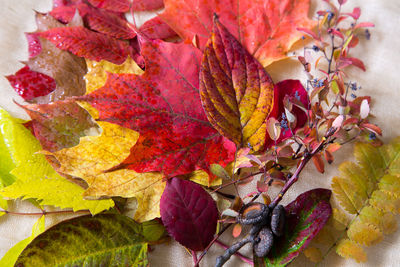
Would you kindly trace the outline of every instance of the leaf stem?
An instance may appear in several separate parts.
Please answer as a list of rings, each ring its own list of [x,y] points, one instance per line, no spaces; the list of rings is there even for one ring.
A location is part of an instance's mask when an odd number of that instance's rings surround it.
[[[197,260],[197,262],[195,262],[195,267],[197,263],[197,267],[199,263],[206,254],[207,252],[210,248],[218,239],[232,224],[227,224],[229,225],[225,225],[217,234],[214,238],[208,245],[200,255]]]
[[[251,264],[249,265],[253,265],[253,261],[249,258],[245,256],[239,252],[235,252],[234,255],[236,256],[246,263]],[[230,247],[228,246],[222,242],[218,240],[216,240],[215,243],[222,247],[222,248],[227,249]]]
[[[191,250],[191,252],[194,264],[194,267],[199,267],[199,264],[197,259],[197,255],[195,251],[193,250]]]
[[[337,128],[330,128],[325,135],[323,139],[316,148],[310,152],[307,150],[305,151],[303,156],[295,172],[290,178],[289,180],[284,186],[280,192],[273,201],[270,205],[270,208],[273,209],[282,199],[285,194],[288,190],[299,178],[299,176],[301,172],[312,157],[323,149],[327,144],[331,142],[328,137],[332,136],[335,132]]]
[[[5,210],[0,210],[0,212],[4,212],[7,214],[14,215],[33,216],[40,216],[52,214],[56,214],[75,213],[89,213],[89,210],[84,210],[76,211],[70,210],[52,211],[47,211],[43,210],[42,212],[26,213],[20,212],[16,212]]]

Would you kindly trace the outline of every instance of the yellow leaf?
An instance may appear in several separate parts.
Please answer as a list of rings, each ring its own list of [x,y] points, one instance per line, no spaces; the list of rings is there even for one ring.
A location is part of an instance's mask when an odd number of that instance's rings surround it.
[[[379,242],[383,239],[383,235],[381,231],[375,226],[374,225],[365,223],[360,220],[355,220],[350,226],[347,232],[348,235],[350,239],[360,244],[362,244],[368,246],[375,244]]]
[[[60,164],[58,171],[67,174],[84,179],[90,187],[85,191],[84,196],[88,198],[97,198],[115,196],[119,196],[128,198],[135,197],[138,202],[138,208],[135,214],[134,219],[140,222],[149,220],[160,216],[159,209],[160,198],[165,186],[160,173],[137,173],[132,170],[124,169],[108,172],[104,172],[117,165],[129,155],[130,149],[136,142],[139,134],[132,130],[122,127],[118,125],[105,122],[98,122],[103,131],[101,135],[97,136],[87,136],[80,139],[80,144],[74,147],[63,149],[54,153],[45,152],[56,157]]]
[[[364,205],[365,201],[357,192],[355,184],[353,184],[351,180],[344,178],[334,177],[332,180],[332,189],[336,197],[347,212],[351,214],[355,214],[359,212]]]
[[[396,195],[389,191],[379,190],[375,190],[377,191],[374,191],[370,200],[370,204],[378,209],[382,210],[383,211],[390,212],[398,214],[400,213],[400,200]]]
[[[336,208],[333,208],[332,210],[333,226],[338,230],[344,230],[347,226],[349,222],[349,220],[346,215],[343,211]]]
[[[304,250],[304,255],[312,262],[317,263],[321,261],[322,261],[323,258],[322,253],[320,249],[315,247],[309,247]]]
[[[103,60],[99,62],[87,59],[86,60],[88,71],[84,78],[86,81],[86,95],[101,87],[104,85],[107,79],[107,73],[126,73],[137,74],[139,75],[143,73],[143,70],[138,66],[134,60],[128,57],[124,63],[120,65],[113,64],[113,63]]]
[[[209,187],[218,186],[222,184],[222,179],[219,177],[215,178],[210,184],[210,179],[208,174],[205,171],[201,170],[197,170],[187,175],[188,179],[196,183]]]
[[[357,244],[354,242],[348,239],[342,239],[339,243],[336,249],[336,252],[341,256],[345,258],[351,258],[355,259],[358,263],[361,262],[366,262],[367,258],[366,254],[362,247]]]

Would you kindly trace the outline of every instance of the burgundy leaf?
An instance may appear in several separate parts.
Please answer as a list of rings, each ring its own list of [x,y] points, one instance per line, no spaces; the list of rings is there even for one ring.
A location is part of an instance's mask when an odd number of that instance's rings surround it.
[[[212,240],[216,230],[218,215],[218,211],[215,203],[211,196],[199,185],[189,181],[177,178],[173,178],[168,181],[160,202],[161,219],[169,234],[177,241],[186,247],[192,250],[197,251],[203,250]]]
[[[40,36],[46,38],[54,44],[60,49],[69,51],[78,56],[98,61],[105,59],[115,64],[122,64],[125,60],[130,50],[128,43],[112,38],[100,33],[93,32],[83,27],[76,26],[78,27],[67,27],[50,29],[49,31],[39,33]]]
[[[45,74],[33,71],[28,67],[30,66],[25,66],[13,75],[6,76],[11,85],[19,95],[27,101],[31,100],[37,97],[46,95],[50,93],[56,89],[56,83],[53,78]]]
[[[306,248],[311,241],[325,225],[332,213],[332,209],[329,201],[331,195],[331,191],[327,189],[318,188],[306,192],[300,195],[292,202],[285,207],[286,213],[286,223],[283,237],[279,238],[273,247],[269,255],[264,259],[267,266],[285,266],[298,256],[300,252]]]

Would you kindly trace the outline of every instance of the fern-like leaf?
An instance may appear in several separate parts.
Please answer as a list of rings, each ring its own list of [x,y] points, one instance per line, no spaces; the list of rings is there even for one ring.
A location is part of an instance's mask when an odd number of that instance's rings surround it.
[[[397,230],[397,225],[394,214],[400,214],[400,138],[396,138],[391,143],[378,148],[367,144],[359,143],[355,145],[354,153],[357,163],[349,162],[342,163],[339,168],[341,176],[332,178],[332,187],[335,197],[338,201],[344,210],[353,216],[352,220],[348,223],[346,219],[347,215],[342,212],[338,209],[334,209],[333,213],[333,217],[335,228],[340,229],[347,229],[347,237],[341,240],[336,248],[336,252],[343,257],[355,259],[358,262],[366,261],[366,254],[361,246],[368,246],[376,244],[382,240],[384,234],[391,234]]]

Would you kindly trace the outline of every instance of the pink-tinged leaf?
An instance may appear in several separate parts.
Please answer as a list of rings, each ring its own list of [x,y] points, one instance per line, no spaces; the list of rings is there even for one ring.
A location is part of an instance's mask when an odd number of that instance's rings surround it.
[[[106,10],[99,9],[90,7],[90,6],[81,4],[83,5],[79,5],[80,14],[85,13],[84,19],[87,21],[89,28],[98,32],[103,33],[116,38],[125,39],[130,39],[134,38],[137,34],[128,26],[129,22],[124,19],[114,13],[114,14]]]
[[[266,126],[266,120],[272,109],[273,104],[274,86],[272,80],[261,64],[247,52],[245,48],[237,41],[216,18],[210,39],[205,48],[200,73],[200,97],[208,119],[214,127],[224,136],[235,143],[239,147],[251,146],[255,152],[264,148],[265,137],[267,133]]]
[[[331,191],[327,189],[317,188],[306,192],[300,195],[292,202],[285,207],[286,213],[286,222],[283,236],[277,239],[268,256],[264,258],[264,260],[267,266],[285,266],[295,259],[300,253],[303,250],[308,246],[311,241],[325,225],[332,213],[332,209],[329,201],[331,195]]]
[[[196,251],[200,251],[207,247],[213,238],[216,230],[218,215],[217,206],[212,198],[201,186],[190,181],[184,180],[177,178],[173,178],[168,181],[161,199],[160,204],[161,219],[169,234],[177,241],[187,248]]]
[[[344,38],[343,34],[339,31],[333,28],[329,28],[331,29],[328,29],[328,33],[332,33],[333,35],[337,36],[342,39],[344,39]]]
[[[320,40],[320,39],[316,34],[316,33],[311,30],[307,28],[296,28],[298,31],[303,32],[309,35],[316,40]]]
[[[265,1],[243,0],[239,1],[225,0],[210,0],[206,1],[192,0],[164,0],[165,7],[165,11],[158,16],[163,20],[183,38],[185,42],[191,43],[194,38],[199,38],[199,47],[203,49],[211,33],[213,26],[213,18],[215,14],[219,17],[220,22],[227,27],[228,31],[234,35],[247,50],[251,54],[264,66],[266,66],[277,60],[287,57],[287,52],[298,39],[299,41],[303,34],[295,29],[302,28],[312,29],[317,23],[309,19],[308,14],[310,4],[310,0],[282,1]]]
[[[35,33],[25,33],[28,42],[28,46],[29,58],[32,58],[37,56],[41,53],[42,49],[39,38]]]
[[[100,8],[116,12],[122,12],[122,13],[130,11],[129,10],[130,4],[130,0],[87,0],[89,1],[89,3],[98,8]]]
[[[69,100],[70,101],[60,101],[49,104],[34,105],[36,104],[22,106],[31,118],[31,126],[34,132],[35,137],[39,140],[43,148],[43,149],[54,152],[64,148],[71,147],[79,144],[79,138],[87,135],[87,132],[92,128],[97,128],[97,124],[92,119],[88,112],[73,101]]]
[[[148,38],[153,39],[165,39],[177,36],[176,32],[173,30],[164,22],[158,17],[155,17],[147,21],[141,26],[139,30],[141,34],[142,34]]]
[[[359,7],[355,7],[357,8],[354,8],[352,13],[344,13],[342,14],[350,16],[352,17],[356,20],[359,19],[359,18],[361,14],[361,9]]]
[[[286,96],[294,101],[298,101],[302,103],[305,109],[309,109],[310,104],[308,94],[299,80],[285,80],[276,84],[274,90],[274,105],[273,109],[270,114],[269,118],[271,117],[275,118],[280,122],[282,122],[283,118],[282,114],[285,114],[285,109],[283,103]],[[306,113],[299,107],[294,104],[291,113],[296,116],[296,124],[293,130],[294,132],[301,127],[306,123],[308,118]],[[292,136],[291,130],[282,128],[280,137],[277,142],[280,142]],[[265,149],[271,146],[276,143],[274,142],[267,133],[265,144]]]
[[[106,83],[103,87],[79,99],[89,102],[99,111],[99,119],[117,124],[138,131],[140,136],[136,144],[132,147],[130,156],[117,168],[129,168],[139,172],[161,171],[167,178],[201,169],[209,172],[210,165],[214,163],[225,166],[234,159],[235,145],[221,136],[217,132],[208,121],[201,103],[198,90],[200,62],[201,55],[200,51],[191,45],[182,43],[176,44],[155,40],[153,41],[143,41],[141,54],[145,60],[146,70],[143,75],[125,74],[110,74]]]
[[[360,28],[371,27],[375,27],[375,24],[368,22],[363,22],[358,24],[354,27],[355,29]]]
[[[25,66],[13,75],[6,76],[11,85],[15,90],[24,100],[29,101],[37,97],[46,95],[52,92],[56,89],[56,83],[53,78],[45,74],[33,71],[28,67],[30,66]]]
[[[66,24],[70,22],[73,18],[76,12],[76,4],[81,1],[79,0],[54,0],[53,3],[53,9],[48,13],[56,19]]]
[[[382,132],[381,128],[374,124],[368,123],[363,123],[359,126],[362,126],[360,127],[368,130],[378,135],[382,136]]]
[[[351,65],[353,65],[359,68],[364,71],[366,71],[365,65],[364,64],[360,59],[356,58],[347,58],[345,59],[351,62]]]
[[[338,0],[338,3],[341,5],[345,4],[347,1],[348,0]]]
[[[50,29],[49,31],[39,33],[40,36],[47,39],[57,46],[57,48],[69,51],[78,56],[98,61],[103,60],[103,59],[111,62],[115,64],[122,64],[125,60],[130,50],[130,48],[127,42],[122,41],[111,38],[103,34],[94,32],[82,27],[76,26],[78,27],[67,27]]]
[[[133,0],[132,7],[133,10],[136,11],[145,11],[159,9],[164,7],[164,5],[163,0]]]

